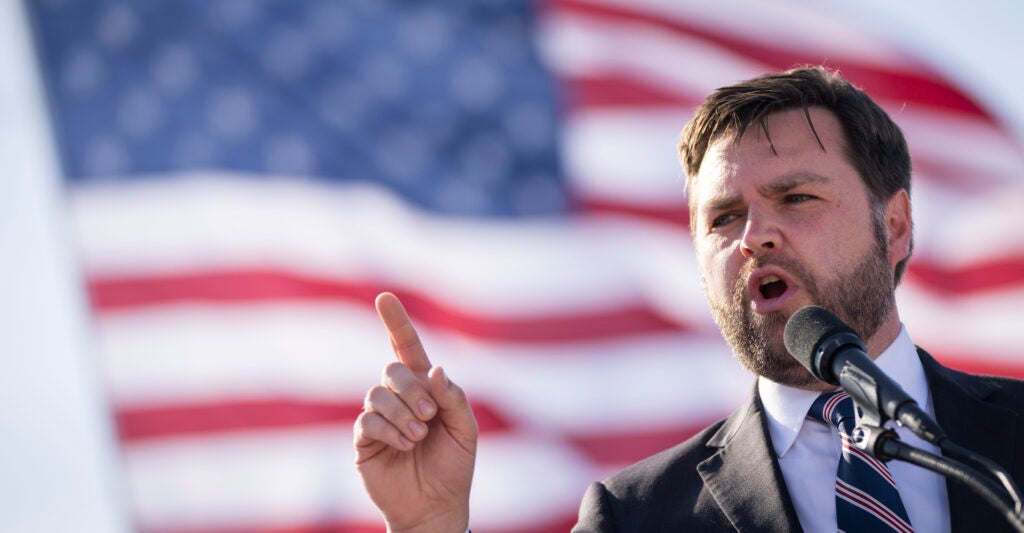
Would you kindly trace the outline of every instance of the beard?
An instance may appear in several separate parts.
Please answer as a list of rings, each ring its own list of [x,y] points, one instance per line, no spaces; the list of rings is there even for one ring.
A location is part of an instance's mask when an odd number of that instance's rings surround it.
[[[857,332],[865,341],[876,333],[895,306],[893,274],[889,267],[887,243],[883,220],[873,216],[874,246],[848,269],[827,280],[817,280],[801,265],[785,258],[769,255],[749,259],[743,266],[728,302],[709,302],[715,320],[738,360],[751,372],[781,384],[804,389],[820,388],[823,384],[789,354],[783,343],[783,331],[789,316],[780,311],[761,314],[754,313],[749,306],[751,299],[747,292],[747,279],[754,269],[770,264],[782,267],[802,281],[814,304],[831,311]]]

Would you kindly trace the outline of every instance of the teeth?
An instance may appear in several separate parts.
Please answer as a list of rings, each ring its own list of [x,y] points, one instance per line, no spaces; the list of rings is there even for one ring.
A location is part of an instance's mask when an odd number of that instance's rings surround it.
[[[774,275],[769,275],[762,279],[760,283],[760,286],[764,286],[770,283],[776,282],[777,281],[781,281],[779,280],[781,279]]]

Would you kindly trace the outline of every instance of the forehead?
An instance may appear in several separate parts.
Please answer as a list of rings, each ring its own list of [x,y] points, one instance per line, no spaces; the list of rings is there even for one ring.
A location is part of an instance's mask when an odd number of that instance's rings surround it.
[[[750,126],[739,140],[730,135],[719,137],[710,144],[699,171],[691,186],[691,205],[699,209],[710,198],[733,190],[747,183],[760,184],[782,176],[802,173],[824,176],[836,179],[851,179],[862,183],[859,175],[845,157],[845,142],[840,123],[832,113],[822,108],[812,107],[806,111],[800,108],[774,113],[765,117],[764,128],[758,122]]]

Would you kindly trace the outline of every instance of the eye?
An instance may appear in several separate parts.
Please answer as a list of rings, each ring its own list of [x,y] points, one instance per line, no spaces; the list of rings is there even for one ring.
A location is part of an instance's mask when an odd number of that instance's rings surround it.
[[[712,220],[710,226],[712,229],[717,228],[723,226],[736,219],[738,215],[734,213],[729,213],[727,214],[723,214],[716,217]]]
[[[813,195],[805,194],[789,194],[784,197],[784,203],[801,203],[815,198]]]

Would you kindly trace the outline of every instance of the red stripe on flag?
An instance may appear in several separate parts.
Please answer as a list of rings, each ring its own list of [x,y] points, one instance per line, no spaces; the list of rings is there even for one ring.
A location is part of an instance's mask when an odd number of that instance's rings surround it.
[[[141,533],[386,533],[386,528],[382,522],[373,524],[348,521],[330,522],[281,525],[265,527],[255,526],[241,526],[233,527],[229,526],[213,527],[176,527],[142,526]]]
[[[227,304],[285,301],[328,301],[353,302],[369,307],[376,295],[390,286],[324,279],[272,270],[239,270],[112,278],[93,277],[88,284],[93,308],[100,312],[114,311],[187,302]],[[693,328],[668,319],[655,308],[639,303],[622,305],[617,308],[522,317],[494,317],[475,315],[441,303],[414,291],[397,291],[410,314],[419,323],[481,339],[525,343],[540,343],[593,340],[663,332],[686,332]],[[1024,284],[1024,257],[1011,257],[987,261],[955,269],[941,267],[920,259],[911,262],[908,268],[908,278],[936,293],[964,296],[974,292],[994,291]]]
[[[926,181],[969,194],[977,194],[984,191],[996,190],[1007,185],[1008,176],[1003,175],[986,167],[981,161],[971,160],[965,157],[961,158],[953,158],[937,159],[926,154],[922,155],[913,154],[912,158],[913,164],[913,178],[914,182]],[[904,131],[910,136],[914,135],[914,129],[905,128]],[[1011,138],[1007,137],[1008,142],[1013,142]]]
[[[318,401],[302,399],[264,398],[241,399],[237,398],[202,404],[170,404],[146,407],[122,407],[116,410],[115,417],[121,441],[126,444],[137,444],[162,439],[195,437],[266,430],[286,430],[306,427],[351,426],[362,411],[362,403]],[[655,429],[568,435],[568,442],[593,463],[613,466],[628,464],[680,443],[702,430],[720,417],[704,417],[680,424],[668,424]],[[482,435],[513,431],[513,424],[501,412],[501,408],[474,398],[472,406]]]
[[[659,206],[651,204],[630,203],[594,198],[580,198],[575,201],[578,210],[585,214],[608,215],[621,215],[638,220],[668,224],[679,227],[688,232],[689,228],[689,213],[686,205],[669,205]]]
[[[601,108],[624,107],[635,109],[646,107],[663,107],[667,106],[685,108],[687,112],[680,115],[680,123],[685,122],[690,111],[698,106],[704,99],[699,96],[679,91],[672,91],[635,79],[630,79],[626,75],[604,74],[572,75],[564,81],[568,107],[572,109],[577,108]]]
[[[243,526],[233,527],[229,526],[215,527],[162,527],[156,526],[142,527],[142,533],[384,533],[386,529],[382,520],[378,523],[370,523],[340,520],[334,521],[324,521],[313,523],[270,526]],[[487,531],[491,533],[545,533],[565,531],[569,531],[577,521],[576,512],[572,511],[537,524],[524,524],[520,526],[505,526],[494,528],[488,527]]]
[[[612,466],[620,466],[633,463],[641,459],[672,447],[686,440],[728,414],[723,412],[720,417],[706,414],[683,423],[669,424],[650,429],[631,429],[618,432],[610,431],[599,434],[583,434],[569,435],[570,442],[585,456],[594,463]]]
[[[616,23],[641,23],[707,41],[742,56],[746,59],[761,62],[767,69],[782,70],[804,64],[831,64],[830,58],[802,50],[798,51],[708,30],[702,27],[676,19],[672,20],[655,13],[648,13],[619,6],[580,0],[547,0],[546,8],[555,12],[561,11],[578,16],[584,16]],[[876,99],[915,103],[959,111],[984,117],[994,123],[990,115],[969,97],[956,90],[953,85],[928,72],[920,65],[911,63],[908,58],[905,70],[893,70],[843,58],[841,62],[843,76],[862,88]],[[918,69],[922,73],[914,73],[909,69]]]
[[[917,282],[928,286],[930,290],[942,294],[958,294],[962,295],[966,293],[1001,290],[1017,285],[1024,285],[1024,256],[994,258],[961,267],[946,267],[935,262],[912,260],[908,263],[907,275]]]
[[[116,410],[115,417],[121,441],[128,443],[175,437],[187,437],[270,429],[290,429],[319,426],[351,426],[362,411],[362,403],[318,401],[303,399],[254,398],[250,399],[229,399],[203,404],[173,404],[145,407],[121,407]],[[510,430],[511,424],[499,413],[499,409],[478,400],[473,400],[473,410],[483,434]]]
[[[236,271],[204,272],[113,278],[92,277],[88,285],[93,308],[101,312],[195,301],[228,304],[295,300],[304,301],[334,301],[355,302],[369,307],[378,293],[392,288],[382,285],[324,279],[273,270],[240,270]],[[640,304],[625,304],[616,308],[560,314],[534,314],[528,318],[490,317],[471,314],[426,297],[415,291],[396,291],[415,322],[483,339],[516,342],[553,342],[603,339],[650,333],[687,331],[690,327],[670,320],[653,308]]]
[[[1017,359],[997,359],[977,354],[958,352],[948,352],[939,347],[931,348],[922,346],[932,355],[943,364],[949,367],[963,372],[980,375],[995,376],[1002,376],[1020,379],[1024,379],[1024,361]]]

